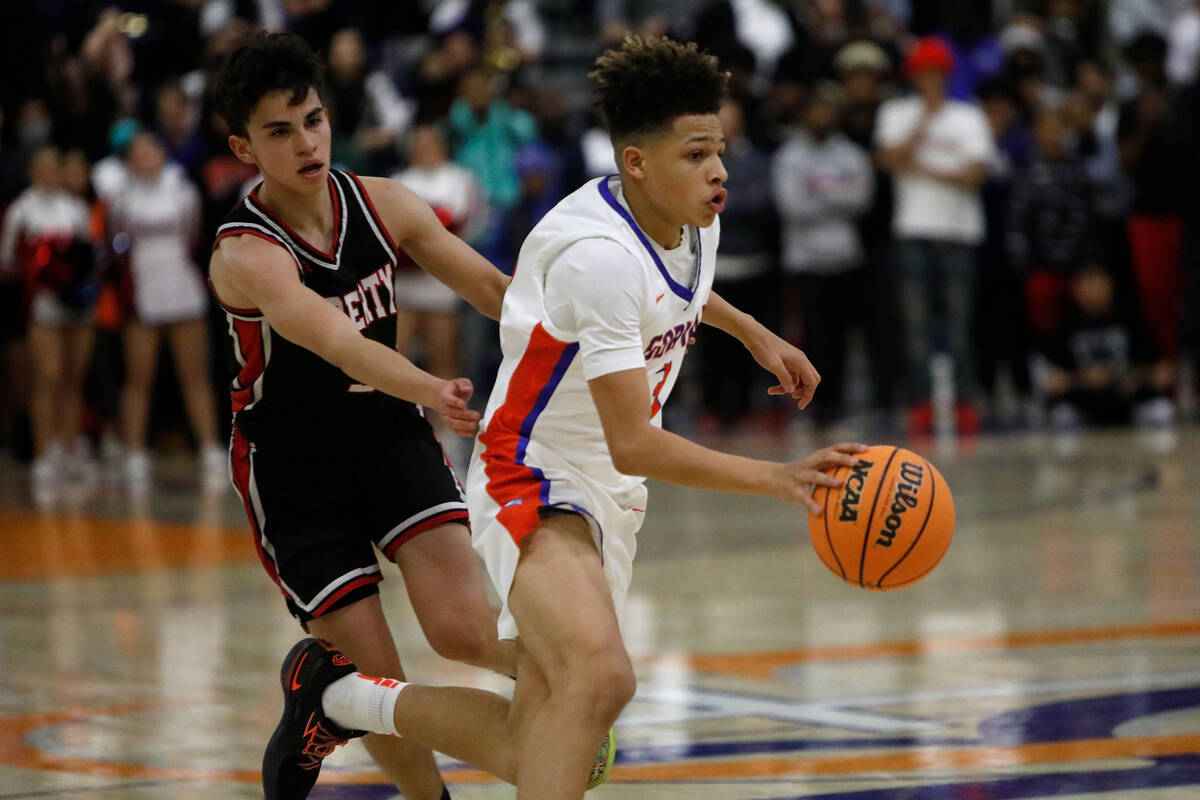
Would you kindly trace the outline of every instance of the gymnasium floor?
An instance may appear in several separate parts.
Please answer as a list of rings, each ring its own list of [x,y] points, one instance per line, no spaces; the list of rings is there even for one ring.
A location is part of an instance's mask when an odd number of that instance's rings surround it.
[[[983,439],[969,446],[918,445],[945,473],[957,501],[960,527],[946,560],[924,583],[894,593],[871,593],[843,584],[826,571],[811,550],[799,510],[770,501],[652,486],[626,637],[639,669],[640,692],[617,726],[620,754],[610,783],[589,797],[639,799],[1006,800],[1026,799],[1195,800],[1200,790],[1200,430],[1184,427],[1176,435],[1121,432],[1066,438],[1032,435]],[[185,461],[158,464],[159,479],[146,503],[133,503],[116,490],[70,501],[54,512],[31,509],[24,473],[13,464],[0,465],[0,798],[70,797],[91,800],[261,798],[257,780],[261,751],[279,712],[278,661],[300,634],[255,556],[234,494],[199,497]],[[440,661],[424,645],[392,568],[383,593],[415,680],[504,688],[506,681]],[[313,797],[374,800],[393,797],[357,742],[329,758]],[[448,759],[444,768],[456,800],[512,798],[513,790]],[[814,443],[796,434],[787,446],[739,438],[743,452],[801,455]]]

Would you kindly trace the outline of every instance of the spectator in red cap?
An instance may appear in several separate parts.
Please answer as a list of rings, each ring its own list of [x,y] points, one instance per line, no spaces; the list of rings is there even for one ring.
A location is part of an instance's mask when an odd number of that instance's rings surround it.
[[[954,365],[955,421],[960,434],[977,430],[979,417],[973,404],[977,393],[971,358],[971,329],[976,276],[975,249],[985,234],[981,187],[995,150],[986,118],[978,106],[947,97],[947,78],[955,63],[949,47],[937,38],[918,39],[903,63],[916,94],[890,100],[881,107],[875,130],[877,164],[894,176],[895,185],[893,231],[898,240],[901,311],[905,319],[911,406],[910,427],[916,435],[931,432],[933,421],[930,372],[931,334],[942,327]]]
[[[917,40],[906,56],[904,64],[905,73],[911,79],[923,72],[937,72],[945,76],[952,72],[954,68],[954,59],[948,44],[936,37],[926,37]]]

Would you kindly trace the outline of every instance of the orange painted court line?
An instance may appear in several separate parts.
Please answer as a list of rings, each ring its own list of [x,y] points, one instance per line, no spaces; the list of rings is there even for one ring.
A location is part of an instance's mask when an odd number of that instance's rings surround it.
[[[86,576],[182,567],[194,568],[253,562],[256,557],[248,529],[180,523],[146,519],[110,519],[69,515],[56,515],[0,511],[0,579],[25,580]]]
[[[1200,634],[1200,620],[1179,621],[1098,628],[1014,633],[988,637],[971,637],[919,640],[870,645],[842,646],[722,655],[673,655],[645,659],[642,663],[670,663],[688,667],[694,670],[758,678],[770,678],[779,668],[804,663],[857,660],[1026,647],[1033,647],[1125,639],[1176,636]]]
[[[261,780],[260,770],[219,770],[176,768],[131,764],[53,754],[29,746],[25,741],[26,734],[38,727],[80,720],[97,715],[129,713],[160,707],[157,705],[142,704],[92,709],[81,711],[21,715],[17,717],[0,718],[0,763],[23,768],[110,777],[129,778],[255,782]]]
[[[610,780],[640,782],[705,779],[709,780],[814,775],[828,776],[872,773],[1056,764],[1077,761],[1166,756],[1200,752],[1200,735],[1178,735],[1130,739],[1099,739],[994,747],[929,748],[865,755],[806,757],[802,756],[744,760],[685,761],[662,764],[614,766]],[[80,711],[25,715],[0,719],[0,763],[32,769],[123,778],[257,783],[260,779],[259,769],[194,769],[123,763],[51,754],[25,744],[25,734],[42,726],[80,720],[91,716],[135,712],[158,706],[130,705]],[[321,781],[332,783],[373,783],[385,781],[381,773],[369,770],[350,772],[327,771]],[[496,778],[475,769],[444,770],[443,774],[448,783],[494,782]]]
[[[129,779],[257,783],[262,780],[259,766],[247,769],[204,769],[127,763],[55,754],[31,746],[26,743],[26,736],[34,730],[45,726],[85,720],[92,717],[137,712],[160,708],[162,704],[132,704],[63,712],[26,714],[0,718],[0,764],[27,769]],[[385,783],[387,779],[378,769],[348,772],[327,771],[320,780],[330,783]],[[485,772],[471,769],[445,771],[456,783],[474,783],[493,782],[497,779]]]

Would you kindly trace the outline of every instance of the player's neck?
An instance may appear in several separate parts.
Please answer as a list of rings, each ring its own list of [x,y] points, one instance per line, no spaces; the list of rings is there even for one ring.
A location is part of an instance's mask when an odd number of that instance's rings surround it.
[[[322,242],[332,236],[334,224],[333,205],[327,183],[317,192],[303,194],[292,191],[273,181],[265,179],[257,195],[259,201],[269,209],[272,213],[309,242]]]
[[[668,217],[648,198],[637,183],[623,178],[622,187],[624,198],[635,220],[644,233],[666,250],[674,249],[681,244],[683,223]]]

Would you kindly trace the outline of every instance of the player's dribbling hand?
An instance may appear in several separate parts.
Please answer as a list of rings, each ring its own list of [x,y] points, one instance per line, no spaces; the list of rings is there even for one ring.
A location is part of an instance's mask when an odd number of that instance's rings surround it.
[[[811,514],[817,515],[823,512],[822,506],[811,496],[817,486],[836,488],[843,484],[842,480],[823,470],[844,466],[854,466],[859,462],[855,455],[868,449],[866,445],[855,443],[842,443],[816,451],[803,459],[778,465],[777,479],[778,483],[773,493],[782,500],[803,503]]]
[[[455,433],[466,437],[473,436],[476,432],[481,414],[468,408],[467,403],[473,392],[473,386],[468,378],[455,378],[443,382],[434,410],[441,416]]]

